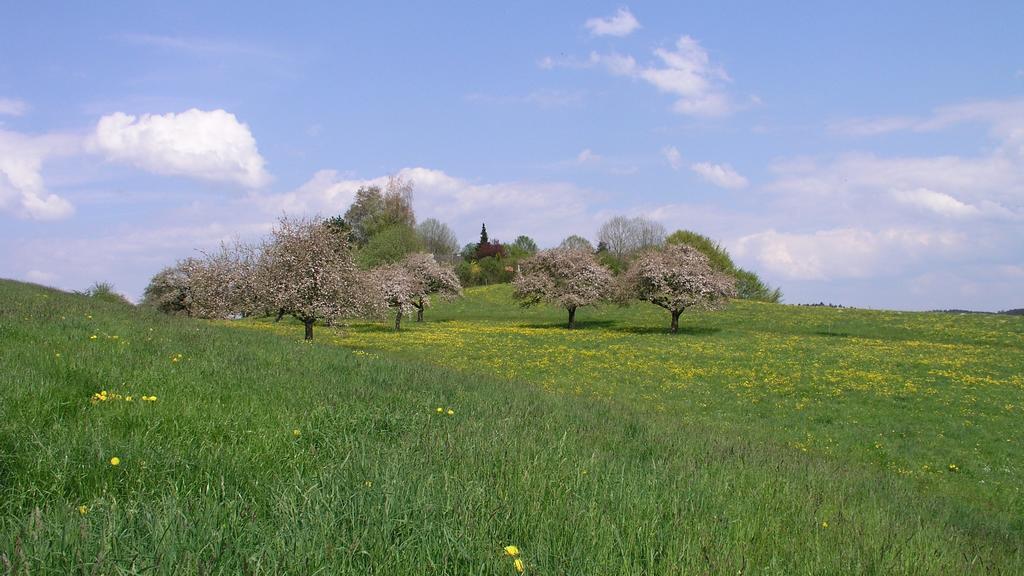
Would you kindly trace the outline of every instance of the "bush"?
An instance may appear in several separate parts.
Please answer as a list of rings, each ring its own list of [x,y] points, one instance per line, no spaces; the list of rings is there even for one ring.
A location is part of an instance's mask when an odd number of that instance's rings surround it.
[[[724,247],[717,242],[703,235],[687,230],[678,230],[666,238],[666,244],[683,244],[691,246],[704,254],[715,269],[730,274],[736,278],[737,298],[776,303],[782,302],[783,294],[779,288],[772,288],[761,280],[756,273],[737,267]]]
[[[79,294],[101,301],[131,306],[134,304],[123,295],[117,292],[112,284],[107,282],[97,282]]]
[[[419,236],[413,228],[404,224],[397,224],[382,229],[371,237],[363,248],[359,250],[356,258],[359,265],[367,269],[397,262],[409,254],[421,251],[421,242]]]

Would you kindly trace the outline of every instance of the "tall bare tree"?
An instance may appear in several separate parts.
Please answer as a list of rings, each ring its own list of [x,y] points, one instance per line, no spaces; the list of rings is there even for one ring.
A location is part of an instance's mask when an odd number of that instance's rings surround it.
[[[628,218],[623,216],[615,216],[603,224],[599,230],[598,235],[599,242],[603,244],[610,254],[621,260],[627,259],[648,248],[660,246],[664,244],[666,233],[665,228],[659,223],[643,217]]]
[[[417,225],[416,231],[420,238],[426,251],[432,253],[436,259],[449,258],[458,252],[459,247],[456,235],[448,225],[434,218],[429,218]]]

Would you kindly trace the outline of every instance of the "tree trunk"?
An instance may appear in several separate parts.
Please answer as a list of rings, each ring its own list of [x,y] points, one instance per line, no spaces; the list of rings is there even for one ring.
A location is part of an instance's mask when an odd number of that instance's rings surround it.
[[[419,302],[416,306],[417,307],[417,311],[416,322],[423,322],[424,306],[422,299],[421,298]]]
[[[401,322],[403,314],[403,313],[400,307],[399,309],[396,316],[395,323],[395,330],[397,331],[401,330]]]
[[[568,308],[569,316],[568,329],[575,329],[575,319],[576,307],[574,306]]]
[[[274,321],[279,322],[283,317],[286,313],[284,309],[280,309]]]
[[[314,320],[306,319],[308,320],[304,320],[305,332],[305,340],[313,340],[313,328]]]
[[[671,310],[671,323],[670,332],[674,334],[678,332],[678,321],[681,314],[684,310]]]

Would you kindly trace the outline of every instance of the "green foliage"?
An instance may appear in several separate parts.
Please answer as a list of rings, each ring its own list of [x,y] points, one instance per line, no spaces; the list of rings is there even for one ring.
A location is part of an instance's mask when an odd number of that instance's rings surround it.
[[[487,257],[482,259],[464,260],[456,267],[456,273],[463,286],[479,286],[511,282],[514,275],[515,265],[518,259],[497,257]]]
[[[489,243],[489,239],[485,223],[482,226],[479,240],[478,245],[486,245]]]
[[[783,294],[779,288],[771,288],[760,279],[755,273],[742,269],[736,269],[732,273],[736,280],[737,297],[742,299],[759,301],[773,303],[778,303],[782,302]]]
[[[362,187],[357,191],[355,200],[344,215],[343,220],[351,228],[351,237],[359,247],[367,245],[374,236],[386,230],[396,226],[415,228],[416,222],[412,204],[412,183],[397,177],[391,177],[383,191],[378,186]]]
[[[341,216],[336,216],[324,220],[324,224],[328,229],[344,238],[348,242],[351,244],[356,244],[356,239],[354,231],[351,225]]]
[[[420,239],[413,227],[401,224],[396,224],[383,229],[377,232],[369,239],[368,243],[359,250],[356,255],[357,263],[364,269],[397,262],[409,254],[420,251],[422,247]]]
[[[782,303],[783,294],[780,288],[772,288],[762,281],[756,273],[737,267],[725,248],[715,241],[706,236],[687,230],[678,230],[666,238],[666,244],[684,244],[689,245],[706,255],[711,263],[716,269],[736,277],[737,298],[751,300],[773,303]]]
[[[666,244],[686,244],[700,251],[707,257],[714,268],[723,272],[734,273],[737,268],[726,249],[717,242],[706,236],[687,230],[677,230],[666,238]]]
[[[463,261],[467,261],[475,259],[478,246],[478,243],[467,243],[461,250],[459,254]]]
[[[583,250],[593,252],[595,251],[594,247],[588,239],[578,235],[570,235],[561,242],[560,247],[576,250]]]
[[[321,342],[303,344],[294,327],[266,322],[206,322],[174,317],[0,280],[0,555],[10,574],[146,573],[151,574],[515,574],[501,547],[516,544],[529,574],[898,574],[1022,574],[1019,474],[1018,409],[1024,402],[1019,369],[1024,322],[1016,317],[907,314],[786,307],[739,301],[732,312],[692,316],[683,329],[685,342],[646,331],[664,320],[654,306],[598,309],[568,339],[560,311],[512,306],[507,285],[477,289],[464,300],[436,307],[441,321],[416,324],[400,335],[370,323],[335,329]],[[100,391],[157,396],[157,402],[88,401]],[[821,336],[827,322],[843,337]]]
[[[95,282],[94,284],[80,293],[90,298],[106,302],[126,305],[131,306],[132,304],[125,296],[117,292],[113,284],[106,282]]]
[[[527,257],[533,255],[538,251],[538,247],[535,241],[527,235],[519,235],[512,244],[505,245],[510,257],[519,258]]]

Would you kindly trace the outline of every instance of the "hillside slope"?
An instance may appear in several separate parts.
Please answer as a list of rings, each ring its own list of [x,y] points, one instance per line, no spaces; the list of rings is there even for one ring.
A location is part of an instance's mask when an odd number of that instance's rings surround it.
[[[647,410],[638,402],[548,391],[532,378],[480,377],[480,371],[447,369],[416,354],[352,353],[331,343],[382,332],[369,324],[304,345],[300,333],[282,335],[162,316],[24,284],[0,281],[0,567],[12,573],[149,573],[514,574],[512,562],[500,552],[509,543],[519,546],[527,573],[620,574],[729,573],[805,574],[834,573],[1020,573],[1022,525],[947,496],[929,497],[916,483],[878,468],[805,452],[745,434],[726,434],[672,411]],[[429,322],[403,335],[426,333],[446,322]],[[443,308],[427,320],[453,319]],[[89,400],[103,390],[108,400]]]

